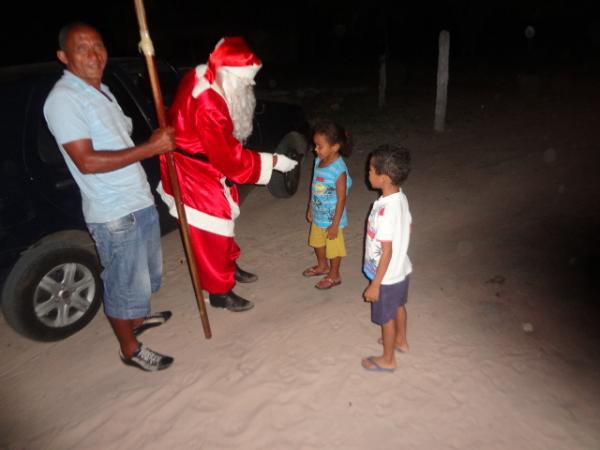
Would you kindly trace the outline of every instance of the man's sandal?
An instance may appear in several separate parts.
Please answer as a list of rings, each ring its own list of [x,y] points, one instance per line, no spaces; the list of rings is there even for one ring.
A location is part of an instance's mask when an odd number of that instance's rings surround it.
[[[326,276],[318,282],[315,286],[315,288],[322,290],[329,289],[333,287],[341,284],[341,279],[335,280],[328,276]]]
[[[171,311],[162,311],[145,317],[140,324],[133,328],[133,332],[135,336],[139,336],[144,332],[149,329],[160,326],[170,319],[172,315]]]
[[[317,266],[313,266],[304,270],[302,274],[303,276],[308,277],[324,275],[328,275],[328,270],[322,272],[318,270],[320,268]]]

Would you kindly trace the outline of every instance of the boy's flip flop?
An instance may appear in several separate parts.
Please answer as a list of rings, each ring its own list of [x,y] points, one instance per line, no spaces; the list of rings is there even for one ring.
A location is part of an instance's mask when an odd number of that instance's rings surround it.
[[[303,276],[308,277],[324,275],[327,275],[328,271],[323,271],[325,272],[318,271],[319,266],[313,266],[304,270],[302,274]]]
[[[375,362],[373,358],[375,357],[371,356],[362,360],[361,364],[364,369],[369,371],[380,372],[386,372],[391,373],[395,371],[395,368],[386,368],[382,367]],[[370,364],[370,366],[367,366],[366,363]]]
[[[341,284],[341,279],[335,280],[328,276],[326,276],[318,282],[315,286],[318,289],[322,290],[329,289],[333,287]]]

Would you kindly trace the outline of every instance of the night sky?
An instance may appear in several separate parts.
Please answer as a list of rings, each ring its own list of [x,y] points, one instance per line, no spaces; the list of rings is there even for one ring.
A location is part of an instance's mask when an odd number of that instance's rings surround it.
[[[220,37],[229,34],[242,34],[267,65],[307,67],[325,72],[326,65],[345,65],[352,68],[376,63],[380,54],[386,52],[391,59],[408,63],[430,62],[437,55],[437,38],[440,30],[447,29],[451,34],[451,52],[454,63],[473,64],[511,65],[527,63],[542,66],[566,65],[575,67],[595,65],[600,61],[600,17],[594,11],[594,1],[569,1],[565,0],[529,1],[506,0],[502,1],[456,0],[410,2],[345,1],[251,2],[228,1],[215,3],[181,0],[145,0],[147,18],[158,58],[189,65],[205,62],[208,54]],[[96,26],[104,35],[110,56],[135,55],[139,37],[133,2],[126,0],[101,2],[36,2],[34,7],[26,3],[14,5],[17,11],[11,15],[4,14],[4,19],[20,25],[19,31],[5,23],[3,30],[3,66],[55,59],[57,29],[69,21],[81,20]],[[529,39],[524,35],[527,26],[533,26],[536,35]]]

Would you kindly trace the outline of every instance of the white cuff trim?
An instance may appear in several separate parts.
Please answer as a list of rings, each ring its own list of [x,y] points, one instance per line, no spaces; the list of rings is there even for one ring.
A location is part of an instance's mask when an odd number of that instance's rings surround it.
[[[265,185],[270,181],[272,175],[273,167],[273,154],[269,153],[259,153],[261,160],[261,170],[259,178],[256,184]]]

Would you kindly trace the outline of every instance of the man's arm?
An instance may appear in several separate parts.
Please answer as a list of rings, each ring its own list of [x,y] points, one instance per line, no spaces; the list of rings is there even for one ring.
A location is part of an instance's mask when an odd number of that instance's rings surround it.
[[[170,127],[156,129],[148,141],[140,145],[121,150],[111,151],[94,149],[90,139],[84,139],[72,141],[62,145],[81,173],[86,174],[107,172],[115,170],[159,154],[175,149],[174,130]]]

